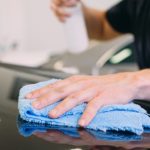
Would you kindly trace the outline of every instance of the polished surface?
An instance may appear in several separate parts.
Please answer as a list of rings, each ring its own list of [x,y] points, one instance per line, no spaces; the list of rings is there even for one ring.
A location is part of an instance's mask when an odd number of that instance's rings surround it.
[[[42,127],[42,130],[38,128],[40,126],[36,126],[36,127],[36,131],[34,127],[34,131],[30,136],[26,137],[20,131],[21,127],[27,127],[25,131],[28,132],[31,127],[33,128],[30,124],[27,123],[19,124],[18,119],[17,101],[18,91],[20,87],[24,85],[41,81],[51,78],[50,76],[48,77],[34,74],[30,72],[25,71],[15,70],[10,67],[10,69],[5,68],[0,66],[0,84],[1,82],[0,91],[0,148],[7,150],[35,150],[33,149],[40,150],[83,150],[112,150],[116,149],[121,150],[129,149],[142,150],[147,150],[150,146],[150,134],[143,134],[140,138],[129,134],[128,136],[129,140],[124,141],[124,140],[119,141],[115,140],[116,136],[111,140],[101,139],[94,136],[90,133],[84,130],[77,130],[79,136],[72,136],[74,130],[69,130],[64,133],[60,130],[53,129]],[[68,133],[71,132],[71,134]]]

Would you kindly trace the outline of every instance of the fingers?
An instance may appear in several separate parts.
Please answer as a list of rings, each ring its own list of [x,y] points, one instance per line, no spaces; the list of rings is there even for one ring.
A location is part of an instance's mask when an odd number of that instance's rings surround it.
[[[62,92],[62,93],[58,91],[55,91],[51,90],[51,92],[49,92],[46,94],[42,96],[32,103],[32,106],[36,109],[42,109],[42,108],[47,106],[58,101],[59,100],[65,97],[65,93]]]
[[[79,92],[77,92],[71,95],[65,99],[51,111],[49,112],[49,116],[53,118],[56,118],[60,116],[74,107],[80,104],[81,103],[88,101],[94,97],[95,93],[94,87],[93,89],[87,89],[80,92],[80,90],[78,87]]]
[[[71,7],[76,5],[79,0],[53,0],[50,7],[53,11],[56,16],[57,16],[60,21],[64,22],[66,18],[71,16],[71,14],[66,12],[64,8],[65,7]]]
[[[103,107],[104,103],[103,99],[102,101],[101,98],[102,97],[98,96],[96,97],[88,103],[86,108],[84,112],[79,121],[79,125],[84,127],[88,125],[93,119],[97,113],[100,108]]]
[[[58,81],[52,84],[50,84],[44,87],[34,91],[26,95],[26,98],[31,99],[37,98],[38,97],[46,93],[50,90],[54,89],[55,88],[60,88],[61,86],[65,86],[70,83],[69,82],[68,80],[61,80],[59,81]]]
[[[33,99],[38,97],[46,93],[50,90],[63,87],[66,86],[67,86],[75,82],[82,80],[82,76],[73,76],[64,80],[60,80],[52,84],[50,84],[44,87],[34,91],[26,95],[26,98],[29,99]]]
[[[60,88],[54,88],[55,86],[50,90],[52,91],[47,92],[47,93],[40,97],[35,101],[32,104],[34,108],[38,109],[42,109],[42,108],[47,106],[53,103],[59,101],[57,100],[63,99],[69,95],[71,95],[71,94],[79,91],[83,89],[87,86],[84,82],[85,81],[79,81],[75,83],[70,85],[71,86],[66,86],[68,83],[69,85],[69,82],[66,82],[61,84],[57,84],[57,87],[58,87],[59,85]],[[65,85],[65,86],[65,87],[60,87],[61,86],[61,85]],[[76,102],[76,100],[74,97],[73,100],[74,98]],[[68,98],[71,99],[73,98]]]
[[[57,7],[56,5],[52,4],[51,3],[51,8],[56,16],[57,16],[60,21],[63,22],[67,19],[66,18],[71,16],[71,14],[67,12],[66,13],[63,7]]]

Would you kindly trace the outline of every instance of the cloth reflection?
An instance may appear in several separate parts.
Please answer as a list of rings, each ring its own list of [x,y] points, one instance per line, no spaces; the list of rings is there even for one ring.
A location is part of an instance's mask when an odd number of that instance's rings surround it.
[[[130,133],[122,132],[112,132],[112,131],[104,133],[105,132],[90,130],[85,130],[81,129],[64,127],[56,126],[45,125],[32,123],[27,122],[18,117],[17,126],[18,124],[18,129],[20,134],[26,137],[29,137],[33,135],[39,138],[46,140],[46,141],[55,143],[72,145],[77,146],[88,146],[90,150],[118,150],[123,150],[130,149],[135,150],[133,149],[140,150],[145,150],[150,147],[150,134],[146,133],[141,136]]]

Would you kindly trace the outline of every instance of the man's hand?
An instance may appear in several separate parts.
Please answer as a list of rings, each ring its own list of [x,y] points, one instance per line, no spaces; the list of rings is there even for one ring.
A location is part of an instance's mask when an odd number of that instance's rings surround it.
[[[76,5],[79,0],[52,0],[51,5],[50,7],[61,22],[63,22],[67,19],[66,18],[71,16],[71,13],[70,15],[67,11],[66,13],[64,7],[71,7]]]
[[[115,104],[125,104],[132,100],[137,98],[138,90],[136,83],[136,79],[134,75],[136,73],[120,73],[118,74],[109,75],[101,76],[73,76],[64,80],[61,80],[40,89],[32,92],[27,95],[26,98],[31,99],[37,98],[35,99],[38,99],[32,103],[33,107],[37,109],[41,109],[58,101],[58,100],[63,99],[54,109],[49,112],[49,116],[52,118],[56,118],[60,116],[74,107],[86,101],[87,105],[87,106],[84,112],[79,121],[79,125],[82,126],[87,126],[91,121],[94,117],[100,108],[106,105]]]

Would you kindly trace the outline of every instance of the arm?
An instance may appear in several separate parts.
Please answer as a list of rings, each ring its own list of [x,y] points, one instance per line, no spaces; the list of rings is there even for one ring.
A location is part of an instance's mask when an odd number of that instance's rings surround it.
[[[145,70],[134,72],[119,73],[115,74],[100,76],[73,76],[64,80],[58,81],[54,84],[45,87],[35,91],[27,95],[27,98],[30,99],[37,98],[37,100],[33,102],[33,106],[37,109],[41,109],[61,99],[65,99],[61,103],[54,108],[50,113],[49,111],[49,116],[53,118],[57,118],[77,105],[84,102],[87,102],[87,106],[84,112],[79,121],[80,126],[87,126],[94,117],[99,109],[105,105],[116,104],[126,104],[131,101],[135,99],[150,99],[150,69]]]
[[[137,85],[138,91],[139,91],[137,95],[137,99],[141,99],[142,101],[142,99],[150,101],[150,69],[144,69],[146,70],[139,71],[135,73],[136,87]]]
[[[89,36],[91,39],[102,40],[108,40],[116,37],[120,35],[122,34],[113,29],[111,25],[109,23],[106,16],[106,12],[104,11],[100,11],[95,9],[89,8],[84,5],[83,6],[83,13],[84,11],[85,20]]]
[[[122,34],[118,32],[113,29],[109,23],[106,17],[106,12],[102,11],[99,11],[95,9],[89,8],[82,3],[83,12],[85,17],[85,20],[88,32],[90,38],[98,40],[108,40],[116,37],[120,35]],[[71,17],[71,14],[66,13],[63,9],[63,7],[70,7],[76,5],[76,4],[79,0],[60,0],[53,0],[51,4],[51,8],[57,17],[61,22],[65,22],[67,18],[67,17]]]

